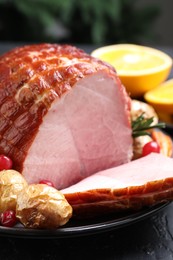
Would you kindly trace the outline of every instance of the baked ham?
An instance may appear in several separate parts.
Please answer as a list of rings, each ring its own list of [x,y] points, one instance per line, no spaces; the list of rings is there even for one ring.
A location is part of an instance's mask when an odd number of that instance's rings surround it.
[[[132,157],[132,134],[130,124],[130,100],[119,80],[114,69],[109,65],[99,60],[72,46],[51,44],[40,44],[20,47],[19,47],[5,54],[0,57],[0,153],[9,156],[12,160],[14,164],[14,168],[23,174],[28,183],[37,183],[41,180],[46,179],[53,182],[57,189],[62,189],[71,185],[99,171],[129,162]]]
[[[148,207],[173,200],[173,159],[160,154],[152,153],[152,154],[119,166],[99,172],[87,178],[74,185],[63,190],[62,191],[66,198],[73,208],[73,216],[82,217],[81,218],[102,215],[112,212],[125,212],[130,210],[137,211],[144,207]]]

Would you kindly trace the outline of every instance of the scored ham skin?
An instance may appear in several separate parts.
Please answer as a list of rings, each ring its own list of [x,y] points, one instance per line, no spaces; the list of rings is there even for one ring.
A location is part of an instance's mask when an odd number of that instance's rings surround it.
[[[19,47],[5,54],[0,57],[0,153],[9,156],[13,161],[14,168],[22,173],[29,183],[36,183],[43,179],[47,179],[53,182],[57,189],[61,189],[67,187],[96,172],[102,170],[130,161],[132,157],[132,140],[130,122],[130,99],[116,74],[115,70],[109,65],[99,60],[72,46],[51,44],[39,44]]]
[[[68,188],[61,190],[69,203],[73,208],[73,215],[77,217],[92,217],[106,214],[112,212],[124,212],[128,210],[139,210],[147,206],[147,207],[173,200],[173,159],[160,154],[153,153],[149,155],[126,164],[102,171],[95,174]]]

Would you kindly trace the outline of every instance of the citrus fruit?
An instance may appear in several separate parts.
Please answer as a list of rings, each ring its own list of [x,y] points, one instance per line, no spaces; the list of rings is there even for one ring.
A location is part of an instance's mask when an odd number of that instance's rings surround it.
[[[157,86],[167,79],[168,76],[172,67],[172,58],[165,53],[157,49],[144,46],[132,44],[115,44],[117,45],[112,45],[101,47],[93,51],[91,55],[109,63],[115,68],[120,79],[122,83],[126,88],[131,97],[138,97],[143,95],[147,91]]]
[[[153,106],[155,110],[159,111],[164,113],[173,114],[173,79],[170,79],[161,84],[157,87],[151,90],[146,92],[144,96],[145,100]]]

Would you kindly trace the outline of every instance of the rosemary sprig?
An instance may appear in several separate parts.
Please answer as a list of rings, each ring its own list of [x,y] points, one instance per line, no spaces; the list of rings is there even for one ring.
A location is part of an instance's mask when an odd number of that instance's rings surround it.
[[[165,128],[165,123],[158,123],[154,125],[152,124],[154,120],[154,117],[149,118],[145,118],[144,115],[144,113],[142,113],[139,117],[131,122],[132,128],[132,135],[134,138],[140,136],[146,135],[150,135],[148,131],[147,130],[154,128]]]

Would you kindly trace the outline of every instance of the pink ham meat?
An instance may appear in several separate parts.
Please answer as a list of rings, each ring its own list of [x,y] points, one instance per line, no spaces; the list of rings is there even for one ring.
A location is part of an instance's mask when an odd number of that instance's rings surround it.
[[[138,210],[146,206],[152,206],[161,203],[173,200],[173,159],[160,154],[154,154],[154,153],[147,156],[117,167],[99,172],[66,189],[62,190],[67,200],[72,206],[74,211],[73,215],[79,217],[92,217],[97,215],[101,215],[112,212],[121,212],[129,210]]]
[[[15,169],[21,172],[29,183],[37,183],[43,179],[47,179],[53,182],[58,190],[67,187],[96,172],[112,167],[129,162],[132,156],[132,142],[130,122],[130,100],[119,80],[114,69],[110,66],[88,55],[81,50],[71,46],[51,44],[41,44],[16,48],[0,57],[0,153],[8,155],[13,160]]]

